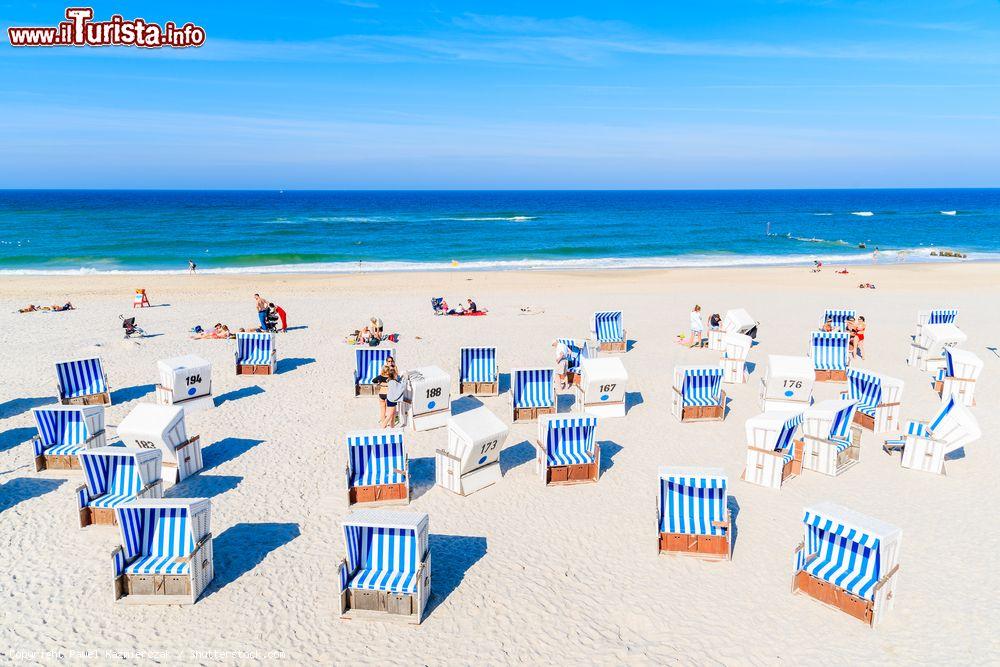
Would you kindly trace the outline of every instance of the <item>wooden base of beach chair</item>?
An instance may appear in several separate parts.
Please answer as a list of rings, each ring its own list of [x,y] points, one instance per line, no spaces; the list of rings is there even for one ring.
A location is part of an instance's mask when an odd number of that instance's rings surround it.
[[[601,342],[599,346],[599,352],[623,352],[627,351],[627,341],[621,341]]]
[[[537,420],[539,416],[544,415],[555,414],[555,406],[548,406],[550,407],[527,408],[513,408],[513,422],[524,422]]]
[[[597,462],[588,464],[577,464],[562,466],[554,466],[547,468],[546,485],[563,485],[583,483],[593,483],[598,481],[599,473]]]
[[[405,483],[363,486],[349,488],[348,495],[349,505],[362,504],[369,504],[409,503],[408,487]]]
[[[728,535],[711,536],[682,534],[661,532],[659,536],[659,553],[686,555],[712,560],[730,559],[730,548]]]
[[[854,415],[853,422],[861,427],[871,431],[875,431],[875,420],[873,415],[868,415],[856,410]]]
[[[469,394],[477,396],[494,396],[498,395],[498,382],[466,382],[460,381],[459,386],[459,394],[465,395]]]
[[[355,384],[355,396],[377,396],[377,389],[375,385],[369,384],[365,384],[361,385]]]
[[[874,603],[849,593],[843,589],[809,574],[804,571],[799,571],[796,575],[793,582],[793,592],[797,590],[827,605],[835,608],[872,626],[874,612]]]
[[[847,375],[846,370],[815,370],[815,382],[826,382],[847,383]]]
[[[82,470],[78,457],[74,455],[41,455],[35,457],[35,468],[36,472],[41,472],[44,470]]]
[[[722,399],[722,404],[713,406],[690,406],[682,408],[681,417],[681,422],[714,421],[722,421],[725,416],[725,395],[723,392]]]
[[[124,604],[135,605],[179,605],[192,603],[191,587],[191,575],[126,574],[115,581],[115,591],[116,599],[120,599]]]
[[[112,526],[117,525],[116,516],[114,508],[97,508],[89,507],[79,510],[81,529],[90,525],[97,525]]]
[[[368,590],[348,589],[341,595],[345,597],[343,603],[346,610],[340,617],[345,620],[370,620],[419,624],[421,619],[417,616],[419,605],[415,595],[411,594]]]
[[[104,392],[95,394],[71,398],[65,398],[61,400],[61,404],[66,405],[77,405],[81,406],[100,405],[111,406],[110,392]]]
[[[236,375],[272,375],[272,366],[269,364],[236,364]]]

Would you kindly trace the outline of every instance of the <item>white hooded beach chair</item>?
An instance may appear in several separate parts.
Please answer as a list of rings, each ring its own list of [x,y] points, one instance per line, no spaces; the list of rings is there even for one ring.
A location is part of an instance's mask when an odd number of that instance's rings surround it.
[[[917,320],[917,328],[918,336],[921,331],[923,326],[929,324],[955,324],[958,314],[958,309],[950,308],[940,308],[938,309],[931,309],[918,311]]]
[[[770,488],[779,489],[785,480],[796,477],[801,473],[804,442],[795,436],[803,420],[803,411],[778,411],[766,412],[746,420],[747,459],[743,479],[747,482]]]
[[[447,449],[436,449],[435,466],[436,484],[460,495],[468,495],[484,488],[500,480],[502,475],[499,456],[510,430],[505,423],[484,406],[476,408],[450,417],[448,421],[448,440]]]
[[[730,534],[731,526],[728,504],[728,480],[722,469],[693,467],[660,467],[658,478],[657,505],[658,553],[691,555],[706,559],[729,559],[731,554]]]
[[[203,462],[200,436],[187,436],[185,424],[185,412],[181,407],[142,403],[138,403],[132,410],[117,426],[118,437],[126,447],[146,449],[158,449],[162,454],[162,466],[164,470],[164,480],[173,485],[202,470]]]
[[[395,617],[418,625],[422,620],[431,593],[431,560],[429,550],[428,515],[424,513],[382,510],[361,510],[348,513],[342,522],[343,532],[347,555],[338,565],[341,616],[347,618]]]
[[[830,502],[822,502],[806,508],[803,515],[804,539],[794,551],[794,575],[792,591],[799,591],[823,603],[838,609],[874,627],[894,604],[902,531],[897,527]]]
[[[113,525],[115,521],[114,509],[130,501],[151,498],[161,498],[163,494],[161,471],[162,453],[157,449],[143,449],[114,446],[106,446],[84,451],[79,454],[86,484],[77,487],[76,492],[81,528],[90,525]]]
[[[110,390],[106,375],[100,358],[95,357],[61,362],[56,363],[57,387],[57,395],[61,404],[66,405],[111,405]]]
[[[538,437],[536,441],[536,470],[546,485],[569,484],[598,481],[600,469],[600,445],[594,440],[598,421],[596,417],[568,417],[550,416],[540,418],[538,424]]]
[[[578,385],[581,379],[582,364],[583,360],[596,356],[596,350],[592,349],[589,342],[583,339],[561,338],[557,338],[554,344],[557,349],[557,354],[565,354],[567,357],[568,382],[572,385]]]
[[[212,395],[212,366],[210,362],[196,355],[186,355],[157,361],[158,382],[156,389],[156,402],[161,405],[182,407],[187,414],[214,406]]]
[[[939,474],[945,474],[944,463],[947,455],[981,438],[982,433],[977,421],[971,411],[954,396],[948,396],[943,401],[937,414],[930,421],[908,421],[901,437],[886,440],[885,450],[891,453],[892,449],[902,449],[901,465],[905,468]]]
[[[709,349],[721,352],[725,351],[724,337],[728,334],[749,334],[759,323],[744,309],[740,309],[731,309],[726,312],[720,323],[719,329],[710,329],[708,333],[708,345]]]
[[[856,319],[857,314],[855,309],[839,309],[827,308],[824,312],[819,324],[819,329],[822,330],[826,322],[830,320],[834,332],[846,332],[847,319]]]
[[[967,335],[953,324],[927,324],[922,327],[919,333],[911,343],[910,352],[907,360],[908,364],[922,371],[935,372],[945,366],[944,349],[959,347],[966,343]]]
[[[766,412],[778,410],[802,411],[812,403],[812,395],[815,382],[815,372],[811,359],[804,356],[769,355],[759,394],[761,410]]]
[[[391,348],[357,348],[355,352],[355,361],[354,380],[355,396],[378,396],[378,388],[373,381],[380,373],[385,363],[390,356],[396,359],[395,350]]]
[[[620,358],[616,357],[586,358],[581,363],[581,381],[575,388],[579,394],[575,404],[580,411],[599,417],[624,417],[626,413],[626,390],[628,374]]]
[[[459,395],[471,394],[478,396],[496,396],[498,392],[498,374],[497,353],[495,347],[463,347],[460,351],[459,384]]]
[[[346,486],[349,506],[360,504],[408,504],[410,490],[408,470],[408,458],[402,429],[382,429],[347,433],[346,440],[347,449]]]
[[[857,404],[856,400],[822,400],[805,410],[803,416],[803,468],[832,476],[839,475],[860,461],[861,428],[853,424]]]
[[[674,367],[672,403],[671,408],[672,414],[681,422],[704,421],[720,421],[725,418],[726,396],[722,388],[723,368],[715,366],[703,366],[683,365]]]
[[[622,311],[599,311],[594,313],[591,323],[591,337],[600,352],[625,352],[627,348],[626,332],[623,326]]]
[[[550,368],[537,368],[533,369],[512,369],[511,374],[511,417],[514,422],[532,421],[543,415],[555,413],[554,371]]]
[[[943,398],[954,396],[960,404],[970,407],[975,405],[975,386],[984,366],[983,360],[970,351],[953,348],[944,348],[945,365],[933,377],[933,386],[936,392]]]
[[[32,411],[38,434],[31,439],[36,472],[47,470],[79,470],[81,466],[78,456],[82,451],[104,446],[106,442],[105,421],[105,409],[103,405],[80,406],[59,406],[35,408]]]
[[[270,375],[276,372],[277,355],[276,348],[276,335],[269,332],[236,332],[235,361],[236,375]]]
[[[857,409],[854,416],[854,422],[871,431],[880,432],[899,430],[900,408],[904,385],[902,380],[865,370],[852,368],[847,371],[848,391],[842,394],[842,398],[857,401]]]
[[[850,362],[849,345],[850,338],[849,333],[816,331],[811,333],[810,354],[815,372],[815,382],[847,382],[847,369]]]
[[[139,499],[119,506],[115,509],[122,544],[112,552],[115,599],[128,604],[194,604],[214,578],[214,558],[211,528],[211,503],[209,499]]]
[[[750,336],[738,333],[726,333],[723,338],[723,353],[721,364],[723,371],[723,382],[738,384],[746,383],[747,377],[746,364],[753,342]]]
[[[450,396],[451,386],[451,377],[442,369],[436,366],[427,366],[413,369],[407,372],[406,377],[407,384],[404,407],[411,426],[414,431],[423,431],[446,427],[451,410]]]

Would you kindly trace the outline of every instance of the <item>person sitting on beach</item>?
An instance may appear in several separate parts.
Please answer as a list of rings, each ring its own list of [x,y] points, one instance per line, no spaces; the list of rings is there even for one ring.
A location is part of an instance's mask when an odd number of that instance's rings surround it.
[[[556,367],[556,375],[560,389],[565,390],[568,386],[568,376],[569,354],[563,345],[559,345],[557,350]]]
[[[822,327],[822,332],[830,332],[834,331],[832,320],[833,319],[827,318],[824,323]]]
[[[690,322],[691,342],[688,348],[699,347],[703,347],[703,326],[700,313],[702,308],[696,304],[690,314]]]
[[[382,320],[376,316],[372,316],[370,319],[370,328],[371,334],[377,337],[381,340],[384,334],[384,326]]]
[[[469,297],[467,300],[467,306],[464,312],[470,313],[474,313],[478,312],[478,308],[476,303]]]
[[[720,329],[721,323],[721,316],[717,313],[712,313],[709,318],[709,326],[710,330],[716,331]]]

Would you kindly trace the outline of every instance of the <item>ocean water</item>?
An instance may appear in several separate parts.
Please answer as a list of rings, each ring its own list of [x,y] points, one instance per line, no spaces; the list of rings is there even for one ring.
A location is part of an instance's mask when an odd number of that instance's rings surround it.
[[[873,248],[878,247],[881,261],[935,261],[930,252],[943,249],[966,252],[971,260],[1000,259],[1000,189],[925,190],[635,191],[95,191],[0,190],[0,273],[62,273],[136,271],[185,271],[190,258],[205,272],[270,271],[278,272],[464,268],[468,269],[601,268],[750,265],[810,263],[815,259],[844,264],[871,261]]]

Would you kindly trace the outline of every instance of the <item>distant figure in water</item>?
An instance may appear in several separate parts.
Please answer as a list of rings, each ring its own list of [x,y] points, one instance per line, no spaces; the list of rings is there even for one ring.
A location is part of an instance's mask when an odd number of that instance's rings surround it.
[[[879,255],[879,250],[877,246],[876,246],[873,252],[873,263],[877,263]]]

